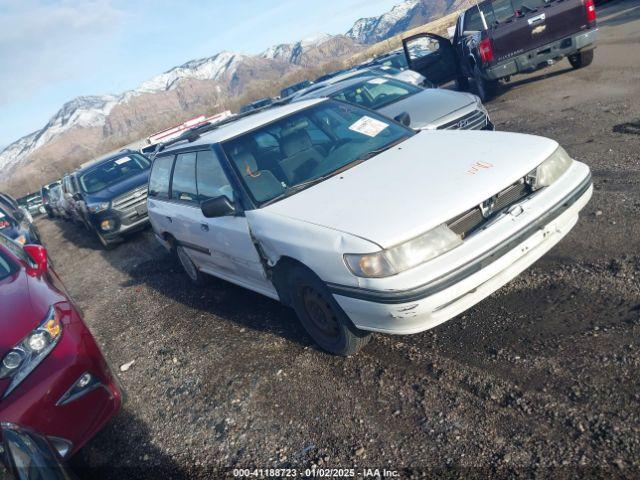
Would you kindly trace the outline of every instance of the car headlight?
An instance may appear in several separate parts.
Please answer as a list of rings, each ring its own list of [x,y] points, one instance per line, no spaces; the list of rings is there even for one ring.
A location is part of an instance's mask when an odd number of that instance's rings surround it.
[[[543,162],[533,171],[526,177],[527,181],[534,190],[544,187],[549,186],[553,183],[569,168],[573,161],[566,151],[561,147],[559,146],[553,154]]]
[[[3,357],[0,366],[0,379],[11,378],[11,382],[5,392],[3,398],[10,394],[47,356],[53,349],[60,339],[62,334],[62,324],[60,320],[60,313],[56,308],[52,306],[39,326],[31,332],[18,344]]]
[[[353,274],[361,277],[378,278],[390,276],[415,267],[432,259],[454,248],[462,243],[461,237],[448,228],[444,223],[418,237],[391,248],[370,254],[345,254],[344,258],[347,265]]]
[[[111,207],[109,202],[100,202],[98,203],[88,203],[87,205],[87,209],[92,213],[98,213],[107,209]]]

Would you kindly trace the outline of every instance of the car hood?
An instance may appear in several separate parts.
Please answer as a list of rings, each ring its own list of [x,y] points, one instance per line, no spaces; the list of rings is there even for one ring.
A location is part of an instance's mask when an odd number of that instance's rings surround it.
[[[395,147],[318,184],[264,208],[270,212],[355,235],[387,248],[419,235],[478,205],[524,176],[552,154],[558,145],[555,141],[541,137],[511,133],[475,131],[423,131]]]
[[[146,170],[97,192],[90,194],[86,194],[86,198],[89,202],[93,201],[97,202],[102,201],[109,201],[119,196],[146,184],[148,183],[150,169]]]
[[[404,111],[410,115],[412,128],[421,129],[441,118],[459,110],[476,105],[475,99],[471,96],[465,93],[441,89],[426,89],[416,94],[408,97],[378,110],[378,112],[393,119]]]

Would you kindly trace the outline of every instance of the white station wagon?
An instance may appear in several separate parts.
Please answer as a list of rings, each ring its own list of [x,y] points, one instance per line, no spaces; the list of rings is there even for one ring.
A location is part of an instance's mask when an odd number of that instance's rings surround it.
[[[353,354],[368,342],[371,331],[406,335],[430,329],[463,312],[508,282],[552,248],[577,223],[578,215],[593,194],[589,167],[572,159],[555,141],[530,135],[472,131],[415,131],[369,110],[335,100],[315,99],[258,112],[225,125],[190,132],[158,152],[149,178],[148,211],[156,237],[168,249],[175,251],[190,279],[200,283],[206,273],[266,295],[294,308],[305,329],[324,350],[341,355]]]

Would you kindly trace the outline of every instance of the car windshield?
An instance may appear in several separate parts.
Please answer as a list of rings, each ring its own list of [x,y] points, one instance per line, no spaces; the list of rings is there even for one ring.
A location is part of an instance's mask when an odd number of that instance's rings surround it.
[[[374,113],[342,102],[327,101],[305,109],[223,143],[223,148],[227,156],[240,175],[253,199],[260,205],[293,194],[349,167],[374,156],[413,135],[413,131]]]
[[[396,102],[409,96],[420,92],[421,89],[412,85],[393,79],[381,77],[376,77],[350,85],[331,95],[333,98],[371,109],[378,109]]]
[[[85,192],[91,194],[118,183],[149,168],[150,164],[149,160],[140,154],[132,153],[127,155],[112,159],[102,163],[92,168],[80,176],[80,184]]]

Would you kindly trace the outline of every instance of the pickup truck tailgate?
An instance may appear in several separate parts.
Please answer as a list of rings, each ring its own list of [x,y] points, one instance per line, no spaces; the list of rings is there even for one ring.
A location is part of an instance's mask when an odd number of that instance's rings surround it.
[[[585,7],[582,0],[554,0],[545,4],[544,0],[513,0],[513,4],[517,10],[521,8],[522,16],[515,17],[502,23],[497,24],[491,32],[491,37],[493,41],[494,60],[498,62],[519,54],[538,48],[589,28]],[[531,11],[528,6],[536,11]]]

